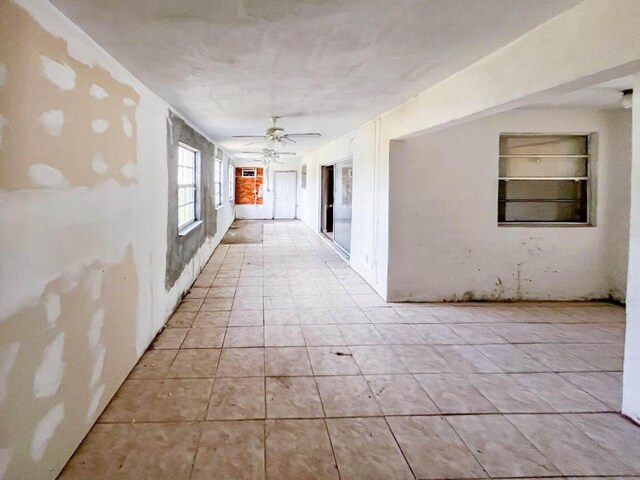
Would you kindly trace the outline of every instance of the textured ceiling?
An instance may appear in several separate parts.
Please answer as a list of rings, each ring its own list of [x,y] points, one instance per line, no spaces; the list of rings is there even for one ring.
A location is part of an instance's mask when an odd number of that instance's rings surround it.
[[[186,1],[132,0],[52,0],[53,3],[142,81],[201,129],[233,153],[246,148],[241,142],[229,140],[229,135],[261,133],[268,125],[268,116],[282,115],[281,125],[291,132],[319,131],[324,137],[297,144],[293,149],[300,155],[342,135],[515,39],[540,24],[580,2],[576,0],[193,0]]]

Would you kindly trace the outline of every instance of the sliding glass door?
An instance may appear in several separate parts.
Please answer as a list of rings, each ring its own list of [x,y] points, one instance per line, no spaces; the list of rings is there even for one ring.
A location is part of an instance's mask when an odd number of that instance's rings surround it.
[[[350,159],[336,163],[335,167],[333,208],[334,226],[334,241],[341,248],[348,253],[350,252],[352,216],[352,187],[353,161]]]

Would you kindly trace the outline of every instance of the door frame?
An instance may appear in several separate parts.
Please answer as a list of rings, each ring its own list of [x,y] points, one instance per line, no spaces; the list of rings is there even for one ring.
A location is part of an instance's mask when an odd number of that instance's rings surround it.
[[[332,175],[333,195],[335,196],[335,173],[336,171],[335,164],[329,163],[320,166],[320,209],[319,228],[318,230],[320,234],[332,242],[334,238],[328,234],[326,230],[326,216],[328,212],[325,209],[325,200],[323,197],[325,190],[325,171],[331,168]],[[333,219],[332,222],[332,230],[331,235],[333,235]],[[335,197],[334,201],[335,204]]]
[[[273,170],[273,207],[272,218],[275,219],[276,207],[277,183],[277,173],[294,173],[294,216],[292,219],[298,219],[298,206],[297,201],[298,191],[298,172],[295,170]],[[288,220],[287,218],[282,220]]]
[[[351,160],[353,163],[353,155],[346,155],[336,159],[320,162],[317,167],[318,189],[317,200],[318,198],[318,215],[317,219],[316,232],[332,246],[342,255],[350,258],[350,252],[347,252],[332,239],[326,236],[322,231],[322,217],[323,213],[322,208],[322,201],[323,185],[322,168],[328,166],[334,166],[334,193],[335,191],[335,173],[337,164],[341,162]]]

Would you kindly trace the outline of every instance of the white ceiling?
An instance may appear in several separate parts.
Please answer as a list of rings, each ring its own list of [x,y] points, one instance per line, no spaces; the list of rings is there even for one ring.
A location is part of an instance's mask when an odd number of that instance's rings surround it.
[[[293,149],[301,155],[341,135],[399,104],[580,2],[576,0],[191,0],[185,1],[133,0],[52,0],[53,3],[142,81],[196,125],[232,152],[246,150],[244,143],[228,139],[231,135],[262,133],[271,115],[282,115],[281,124],[290,132],[319,131],[324,137],[297,144]]]

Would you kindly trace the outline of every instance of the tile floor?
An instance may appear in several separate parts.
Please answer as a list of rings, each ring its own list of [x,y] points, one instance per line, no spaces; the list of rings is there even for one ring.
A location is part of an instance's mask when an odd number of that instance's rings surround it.
[[[621,369],[624,328],[623,308],[602,304],[507,304],[447,305],[387,304],[329,248],[300,222],[265,223],[263,244],[220,245],[163,332],[139,362],[64,470],[60,478],[238,479],[406,479],[640,476],[640,429],[616,413],[621,403]]]

